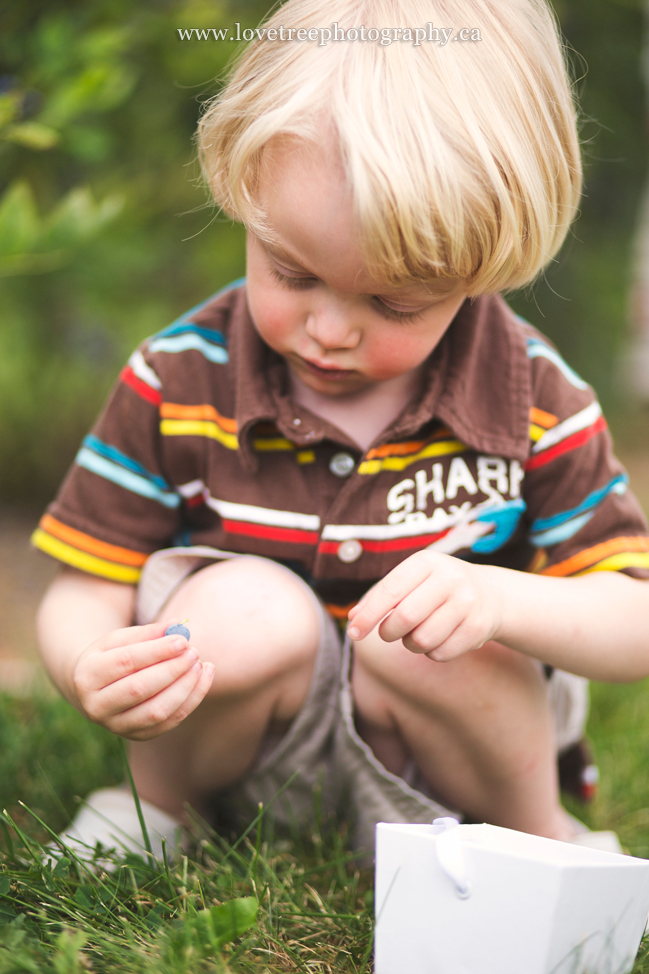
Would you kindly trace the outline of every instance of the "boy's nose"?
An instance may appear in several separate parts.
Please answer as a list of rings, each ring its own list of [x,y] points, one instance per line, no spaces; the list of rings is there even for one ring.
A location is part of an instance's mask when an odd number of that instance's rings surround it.
[[[349,348],[356,348],[360,339],[360,330],[347,315],[318,313],[309,315],[306,326],[306,333],[324,349]]]

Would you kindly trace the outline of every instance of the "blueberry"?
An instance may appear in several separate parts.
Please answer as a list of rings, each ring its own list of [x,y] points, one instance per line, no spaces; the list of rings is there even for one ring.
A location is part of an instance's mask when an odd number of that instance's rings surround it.
[[[190,633],[188,629],[185,625],[181,624],[175,624],[170,626],[166,629],[164,634],[165,636],[174,635],[180,635],[189,641],[190,637]]]

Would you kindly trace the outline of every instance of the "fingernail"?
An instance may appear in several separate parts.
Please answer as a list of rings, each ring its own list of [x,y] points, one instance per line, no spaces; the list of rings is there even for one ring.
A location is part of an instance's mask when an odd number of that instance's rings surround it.
[[[193,648],[187,649],[185,654],[187,659],[194,660],[198,659],[198,652]]]
[[[348,633],[351,639],[358,639],[360,636],[360,630],[356,627],[351,627],[348,629]]]
[[[192,670],[200,671],[202,668],[202,662],[198,661],[193,665]]]
[[[174,651],[183,651],[186,647],[186,641],[181,638],[177,638],[172,642],[171,647]]]

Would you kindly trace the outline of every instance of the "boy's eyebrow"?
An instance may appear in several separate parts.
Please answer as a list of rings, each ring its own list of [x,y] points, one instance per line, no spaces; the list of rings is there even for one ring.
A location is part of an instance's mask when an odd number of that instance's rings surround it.
[[[264,247],[272,252],[274,256],[284,259],[286,259],[295,264],[302,270],[308,271],[308,269],[289,251],[276,241],[267,238],[259,237],[260,240]]]

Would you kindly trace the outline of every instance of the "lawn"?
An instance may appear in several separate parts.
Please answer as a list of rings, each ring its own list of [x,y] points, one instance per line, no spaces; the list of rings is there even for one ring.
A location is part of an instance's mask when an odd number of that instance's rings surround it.
[[[276,839],[262,816],[243,836],[220,836],[198,820],[195,824],[192,849],[178,862],[151,869],[137,856],[120,860],[116,872],[95,874],[67,857],[51,863],[42,848],[68,820],[76,805],[75,795],[101,785],[116,783],[123,775],[122,755],[118,739],[88,723],[63,701],[45,693],[25,700],[0,695],[0,775],[3,811],[0,829],[0,973],[79,974],[85,970],[152,974],[212,971],[260,972],[264,971],[359,972],[371,969],[372,915],[372,871],[360,868],[345,847],[345,831],[315,823],[310,833]]]
[[[371,971],[372,916],[372,871],[361,868],[346,848],[344,831],[319,822],[309,833],[276,839],[263,816],[241,837],[219,835],[196,820],[192,847],[181,861],[151,868],[136,856],[122,859],[114,872],[96,874],[69,858],[49,862],[42,847],[74,812],[76,795],[119,780],[124,775],[120,743],[49,693],[24,699],[0,695],[0,779],[4,812],[0,819],[0,973],[77,974],[87,971],[150,974],[287,972],[302,971],[310,974]],[[649,735],[646,683],[629,686],[594,686],[590,730],[603,778],[598,796],[589,808],[569,806],[593,828],[615,828],[630,853],[649,858],[649,776],[646,772]],[[642,947],[633,974],[649,974],[649,949]]]

